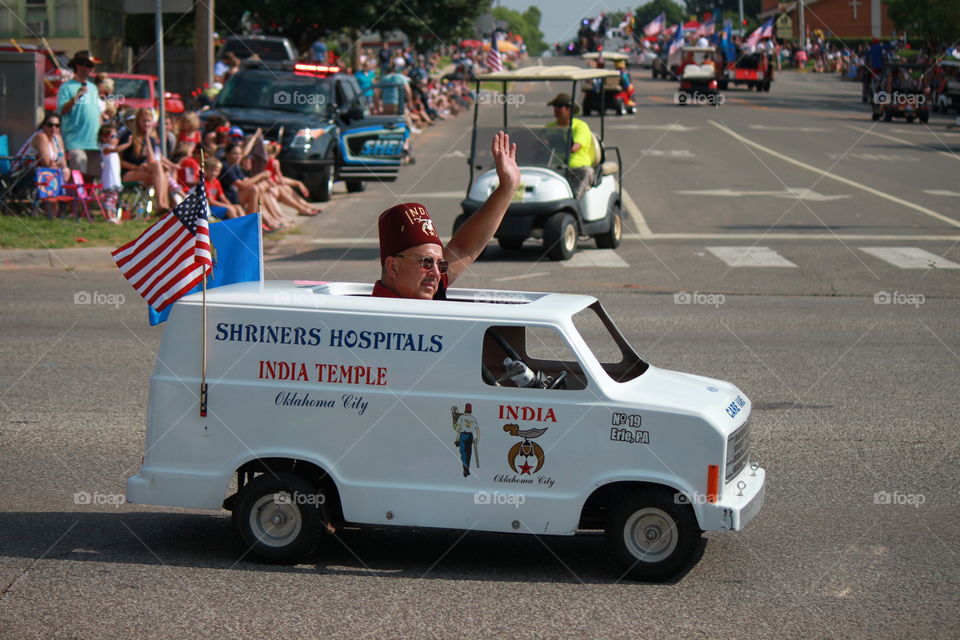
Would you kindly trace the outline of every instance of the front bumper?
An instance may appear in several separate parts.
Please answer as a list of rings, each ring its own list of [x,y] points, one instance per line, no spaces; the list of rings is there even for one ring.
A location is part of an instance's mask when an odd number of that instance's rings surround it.
[[[748,465],[724,487],[720,499],[715,503],[700,504],[700,518],[701,528],[705,530],[738,531],[747,526],[760,510],[763,505],[765,493],[765,470],[759,466],[753,469]]]

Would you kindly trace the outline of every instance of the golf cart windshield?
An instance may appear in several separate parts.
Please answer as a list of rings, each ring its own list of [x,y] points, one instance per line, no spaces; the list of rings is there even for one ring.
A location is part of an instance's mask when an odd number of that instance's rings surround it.
[[[570,146],[569,141],[570,131],[569,127],[545,126],[521,126],[510,128],[506,131],[509,135],[511,142],[517,144],[517,163],[523,167],[539,167],[561,169],[566,166]],[[489,142],[502,127],[491,127],[478,126],[476,130],[476,149],[471,164],[477,169],[484,171],[494,168],[495,166]]]

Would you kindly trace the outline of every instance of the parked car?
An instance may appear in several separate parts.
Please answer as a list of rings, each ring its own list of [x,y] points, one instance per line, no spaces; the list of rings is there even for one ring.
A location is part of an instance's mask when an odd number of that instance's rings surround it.
[[[409,132],[403,115],[370,115],[354,75],[340,72],[340,68],[308,63],[253,63],[246,66],[229,79],[210,109],[200,113],[201,120],[222,116],[248,134],[262,128],[266,140],[279,141],[283,147],[279,158],[284,174],[305,182],[313,200],[324,202],[330,199],[335,180],[343,180],[350,192],[362,191],[366,181],[392,182],[397,178]]]
[[[158,87],[158,76],[146,74],[109,73],[109,77],[114,81],[114,96],[122,96],[122,100],[117,98],[118,107],[126,109],[155,108],[159,110]],[[185,109],[184,103],[180,94],[166,91],[164,104],[166,112],[173,115],[181,115]]]
[[[265,61],[284,62],[295,62],[298,58],[297,52],[288,38],[279,36],[255,35],[231,35],[226,38],[218,54],[218,60],[225,52],[230,52],[237,56],[240,60],[244,60],[254,55]]]
[[[594,296],[450,288],[445,301],[371,298],[372,285],[356,283],[249,282],[208,290],[204,313],[199,292],[176,301],[162,337],[150,386],[144,454],[139,472],[127,481],[126,498],[130,503],[210,510],[229,509],[245,555],[270,563],[296,563],[341,547],[329,534],[351,526],[440,528],[544,536],[603,530],[619,576],[652,581],[672,578],[697,559],[702,531],[741,531],[758,514],[764,501],[765,471],[750,459],[750,399],[734,383],[658,368],[641,359]],[[202,416],[198,396],[202,315],[210,328],[206,359],[209,401]],[[724,554],[740,565],[730,575],[740,575],[754,567],[749,555]],[[529,565],[531,559],[518,557],[517,566]]]

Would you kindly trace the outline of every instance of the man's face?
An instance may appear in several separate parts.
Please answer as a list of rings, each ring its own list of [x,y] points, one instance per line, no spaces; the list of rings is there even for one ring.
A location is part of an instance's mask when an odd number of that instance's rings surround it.
[[[435,261],[443,260],[443,250],[438,244],[428,243],[409,248],[402,252],[402,257],[388,257],[386,264],[390,282],[388,283],[402,298],[427,299],[433,299],[439,285],[441,275],[436,263],[429,271],[422,268],[420,258],[428,256],[433,257]]]
[[[569,123],[570,119],[570,114],[571,112],[570,107],[564,106],[555,105],[553,108],[554,112],[554,116],[559,124],[564,125]]]

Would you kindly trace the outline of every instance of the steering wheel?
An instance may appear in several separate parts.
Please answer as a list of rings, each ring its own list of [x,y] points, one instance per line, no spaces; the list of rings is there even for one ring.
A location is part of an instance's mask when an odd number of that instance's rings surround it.
[[[561,387],[561,384],[563,384],[567,376],[567,371],[562,371],[556,378],[553,383],[549,385],[548,389],[551,390],[557,389]]]

